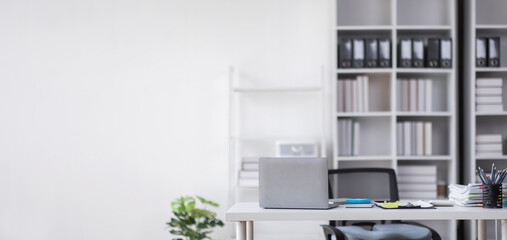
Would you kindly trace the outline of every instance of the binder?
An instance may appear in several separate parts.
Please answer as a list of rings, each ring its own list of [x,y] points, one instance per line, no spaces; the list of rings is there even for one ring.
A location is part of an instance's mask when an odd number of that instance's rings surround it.
[[[440,40],[440,67],[443,68],[451,68],[452,66],[452,44],[451,39],[447,38],[445,38]]]
[[[412,39],[412,55],[413,59],[412,63],[413,67],[420,68],[424,67],[424,43],[423,39]]]
[[[352,53],[353,61],[353,67],[356,68],[363,68],[364,66],[365,52],[364,39],[353,39],[353,55]]]
[[[378,63],[379,67],[386,68],[392,67],[391,66],[391,43],[389,39],[378,39]]]
[[[500,43],[500,38],[498,37],[491,37],[493,38],[488,38],[488,66],[491,67],[499,67],[499,63],[500,59],[499,55],[500,53],[500,47],[499,49]]]
[[[378,43],[377,39],[367,39],[366,42],[366,67],[370,68],[374,68],[378,66]]]
[[[476,67],[483,67],[487,66],[487,45],[486,38],[477,38],[476,41]]]
[[[426,49],[426,67],[433,68],[435,68],[439,67],[439,57],[440,47],[440,43],[439,39],[431,38],[428,41]]]
[[[340,41],[339,48],[339,58],[338,67],[341,68],[350,68],[352,65],[352,60],[351,62],[352,56],[352,41],[349,39],[343,39]]]
[[[402,39],[400,40],[399,49],[399,67],[404,68],[408,68],[412,67],[412,40],[410,39]]]

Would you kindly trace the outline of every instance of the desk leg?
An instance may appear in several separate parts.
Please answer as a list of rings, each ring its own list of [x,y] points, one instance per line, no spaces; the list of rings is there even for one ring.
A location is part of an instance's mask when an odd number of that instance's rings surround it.
[[[486,220],[484,220],[480,219],[482,220],[477,220],[478,227],[478,240],[486,240]]]
[[[507,240],[507,220],[503,219],[502,221],[501,219],[501,239],[503,240]]]
[[[238,221],[240,222],[236,222],[236,240],[246,240],[247,229],[246,228],[246,222],[244,221]]]
[[[246,224],[246,240],[254,240],[254,226],[253,221],[247,221]]]

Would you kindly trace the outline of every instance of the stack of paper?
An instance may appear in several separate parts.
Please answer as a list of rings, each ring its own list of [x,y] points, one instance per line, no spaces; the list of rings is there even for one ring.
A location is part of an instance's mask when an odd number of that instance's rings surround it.
[[[477,112],[502,112],[503,110],[502,92],[503,80],[502,78],[476,78],[476,106]]]
[[[449,200],[454,201],[455,205],[467,207],[482,207],[482,184],[470,184],[466,185],[454,184],[450,184],[449,187]]]
[[[238,186],[243,187],[258,187],[259,181],[259,162],[257,157],[246,157],[242,159],[241,169],[238,174]]]
[[[428,121],[402,121],[397,123],[397,155],[403,156],[404,155],[432,155],[432,122]]]
[[[434,165],[412,165],[410,166],[398,166],[398,187],[400,199],[437,199],[437,167]]]
[[[356,122],[351,119],[338,119],[338,154],[341,156],[346,156],[359,155],[360,139],[360,126],[359,122]]]
[[[500,156],[503,154],[502,147],[502,135],[500,134],[481,134],[476,136],[476,153],[479,157],[479,155],[496,156]]]
[[[338,88],[337,94],[338,108],[338,112],[369,112],[369,79],[367,75],[361,76],[361,75],[356,77],[356,79],[339,79],[337,88]]]
[[[397,94],[398,98],[397,103],[397,110],[407,112],[432,112],[432,79],[397,79]]]

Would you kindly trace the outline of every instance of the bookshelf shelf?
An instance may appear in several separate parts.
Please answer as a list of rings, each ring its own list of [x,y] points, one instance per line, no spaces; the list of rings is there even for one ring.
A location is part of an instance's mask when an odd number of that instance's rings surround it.
[[[400,117],[409,117],[413,116],[428,117],[448,117],[452,116],[452,113],[450,112],[397,112],[396,115]]]
[[[481,25],[476,25],[476,29],[479,30],[507,30],[507,25],[499,24],[488,24],[490,25],[483,24],[479,24]]]
[[[423,31],[427,30],[430,31],[437,30],[448,31],[452,30],[452,26],[446,25],[399,25],[395,27],[398,30],[419,30]]]
[[[393,26],[385,25],[387,26],[375,25],[366,25],[362,26],[358,25],[360,26],[338,26],[337,25],[336,30],[341,31],[360,31],[383,30],[387,31],[395,29],[394,28]]]
[[[476,68],[476,72],[507,72],[507,67],[490,67],[488,68]]]
[[[425,161],[429,160],[434,161],[452,161],[453,158],[451,156],[445,155],[435,155],[437,156],[431,155],[433,156],[397,156],[397,159],[400,160],[420,161]]]
[[[338,112],[337,115],[337,117],[388,117],[392,116],[392,113],[390,112]]]
[[[507,112],[475,112],[475,115],[478,116],[507,116]]]
[[[486,156],[476,155],[476,160],[507,160],[507,155],[495,156]]]
[[[413,165],[432,165],[437,167],[439,181],[444,181],[448,184],[456,183],[457,175],[456,153],[457,85],[456,81],[458,62],[457,53],[457,38],[456,9],[457,0],[375,0],[333,0],[333,7],[331,34],[333,45],[331,66],[338,66],[338,46],[342,39],[365,38],[389,38],[391,42],[391,68],[335,68],[330,71],[332,97],[331,110],[333,161],[333,168],[374,167],[384,167],[396,169],[400,166]],[[452,68],[398,68],[398,42],[400,38],[452,38]],[[397,122],[415,122],[419,127],[421,122],[425,122],[426,136],[431,135],[431,156],[397,156],[399,131]],[[350,97],[347,93],[349,88],[342,81],[361,79],[361,74],[369,77],[369,94],[370,112],[342,112],[343,109],[358,109],[347,105],[356,95]],[[432,222],[437,228],[443,239],[456,239],[456,221],[449,221],[445,224]],[[400,104],[401,97],[414,96],[409,94],[415,90],[416,95],[428,94],[416,99],[417,107]],[[351,123],[344,127],[345,121],[352,121],[360,126],[352,132],[359,132],[359,139],[342,136],[350,135]],[[413,80],[417,80],[417,88],[412,86],[400,88],[398,80]],[[350,142],[354,142],[353,146],[360,146],[359,153],[354,156],[345,156],[350,150]],[[404,112],[411,109],[427,110],[429,112]],[[420,80],[431,79],[431,83]],[[371,104],[377,104],[372,111]],[[353,85],[352,89],[362,88]],[[362,99],[360,90],[358,99]],[[429,86],[432,91],[425,91]],[[402,112],[397,109],[406,110]]]
[[[337,68],[336,73],[341,74],[366,74],[385,73],[392,73],[392,69],[390,68],[349,68],[345,69],[338,69]]]
[[[398,73],[406,73],[425,74],[440,74],[444,73],[445,74],[449,74],[454,73],[455,70],[451,69],[433,68],[397,68],[394,70]]]
[[[392,156],[339,156],[337,157],[338,161],[382,161],[391,160],[392,158]]]

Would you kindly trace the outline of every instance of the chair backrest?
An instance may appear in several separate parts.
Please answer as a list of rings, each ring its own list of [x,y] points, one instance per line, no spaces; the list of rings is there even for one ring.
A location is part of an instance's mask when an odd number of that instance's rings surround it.
[[[329,198],[367,198],[378,201],[386,200],[389,201],[398,201],[399,197],[397,185],[396,175],[394,170],[389,168],[350,168],[346,169],[334,169],[328,170],[329,182]]]

